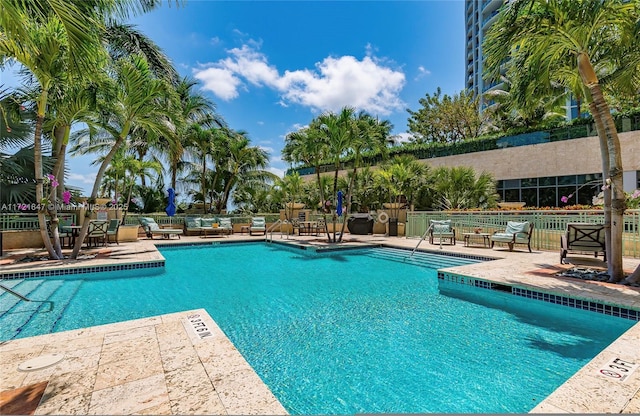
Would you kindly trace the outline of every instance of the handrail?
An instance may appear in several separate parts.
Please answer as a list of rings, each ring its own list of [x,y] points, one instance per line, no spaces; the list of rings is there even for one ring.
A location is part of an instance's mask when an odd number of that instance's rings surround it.
[[[280,225],[283,224],[282,220],[278,219],[277,221],[273,223],[270,227],[268,227],[265,233],[265,237],[271,231],[270,238],[265,238],[267,242],[268,241],[273,241],[273,229],[274,229],[276,225]],[[282,236],[282,231],[281,233],[281,238]]]
[[[433,225],[434,224],[430,224],[429,226],[418,242],[414,249],[412,251],[409,257],[412,257],[415,252],[423,240],[424,242],[424,240],[431,229],[432,229]]]
[[[51,306],[49,310],[53,310],[53,303],[52,301],[44,300],[34,300],[30,299],[23,295],[5,286],[0,284],[0,289],[1,289],[15,296],[24,301],[30,302],[43,303],[47,303]]]

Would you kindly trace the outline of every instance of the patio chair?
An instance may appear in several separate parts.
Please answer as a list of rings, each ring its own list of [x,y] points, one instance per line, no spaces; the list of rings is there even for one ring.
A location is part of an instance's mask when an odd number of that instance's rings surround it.
[[[223,229],[226,233],[230,235],[233,234],[233,227],[232,223],[231,218],[219,218],[219,228]]]
[[[108,225],[107,221],[90,221],[86,237],[85,238],[88,247],[92,247],[92,243],[96,248],[101,241],[102,245],[106,246]]]
[[[170,238],[171,235],[175,235],[179,238],[183,231],[182,229],[162,228],[157,224],[153,218],[149,217],[140,217],[139,220],[143,227],[148,238],[153,239],[154,236],[160,235],[164,238]]]
[[[253,217],[249,228],[249,235],[253,235],[254,231],[256,233],[261,233],[266,235],[266,222],[264,217]]]
[[[526,221],[522,222],[508,221],[507,226],[504,232],[495,232],[490,236],[491,244],[491,248],[493,248],[495,242],[507,243],[509,251],[513,251],[514,244],[520,244],[527,245],[529,252],[532,252],[530,245],[530,242],[534,226],[532,223]]]
[[[107,231],[107,243],[109,243],[111,238],[112,236],[117,245],[119,245],[118,238],[118,232],[120,224],[120,220],[118,219],[111,219],[108,226]]]
[[[434,245],[434,236],[439,238],[438,242],[440,243],[444,240],[448,240],[450,244],[455,245],[456,243],[455,229],[451,225],[451,220],[430,220],[429,243]]]
[[[600,224],[586,223],[568,223],[565,234],[561,238],[560,263],[563,264],[567,256],[568,252],[593,252],[596,259],[599,253],[603,253],[603,259],[606,263],[606,251],[605,232],[604,225]]]

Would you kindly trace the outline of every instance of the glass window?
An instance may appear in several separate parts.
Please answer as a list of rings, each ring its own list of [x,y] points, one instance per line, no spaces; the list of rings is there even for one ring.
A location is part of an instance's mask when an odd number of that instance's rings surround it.
[[[527,179],[521,179],[521,185],[523,188],[526,187],[537,187],[538,185],[538,178],[531,178]]]
[[[547,177],[539,178],[539,186],[555,186],[557,177],[553,176],[554,177]]]
[[[537,189],[535,188],[529,188],[525,189],[521,189],[521,201],[526,203],[526,206],[531,207],[536,207],[538,206],[537,195]]]
[[[504,187],[505,189],[514,188],[519,188],[520,186],[520,180],[518,179],[514,179],[516,180],[505,180],[503,181]]]
[[[541,188],[539,191],[539,207],[554,207],[558,206],[557,203],[557,190],[554,186],[553,188]]]
[[[577,195],[577,203],[584,205],[593,205],[593,197],[598,195],[600,193],[600,189],[599,184],[595,186],[586,186],[578,190]]]
[[[505,192],[504,201],[507,202],[520,202],[520,193],[518,189],[506,189]]]
[[[559,176],[558,179],[558,184],[561,185],[566,185],[575,184],[576,182],[576,175],[568,175],[566,176]]]
[[[558,206],[576,205],[576,186],[563,186],[558,188]],[[562,197],[567,197],[568,199],[567,203],[562,202]]]
[[[497,189],[504,189],[504,181],[502,180],[498,180],[496,186]]]
[[[577,175],[577,183],[579,184],[583,184],[591,182],[598,180],[601,180],[602,176],[601,172],[596,174]]]

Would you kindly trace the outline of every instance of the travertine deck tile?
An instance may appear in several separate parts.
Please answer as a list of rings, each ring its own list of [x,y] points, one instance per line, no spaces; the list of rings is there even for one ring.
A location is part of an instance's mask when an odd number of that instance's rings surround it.
[[[88,414],[93,415],[98,415],[115,414],[124,415],[142,411],[151,407],[156,407],[168,401],[168,395],[165,382],[165,378],[163,374],[157,374],[152,376],[121,384],[111,387],[94,391],[91,398],[91,403]]]

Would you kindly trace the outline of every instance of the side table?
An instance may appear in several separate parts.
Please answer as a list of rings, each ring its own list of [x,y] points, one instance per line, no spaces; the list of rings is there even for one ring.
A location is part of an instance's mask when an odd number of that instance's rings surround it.
[[[490,235],[492,234],[486,233],[477,233],[473,232],[475,233],[463,233],[464,240],[464,244],[467,248],[468,247],[474,242],[471,241],[474,237],[478,244],[479,244],[479,239],[482,238],[482,244],[485,248],[490,246]]]

